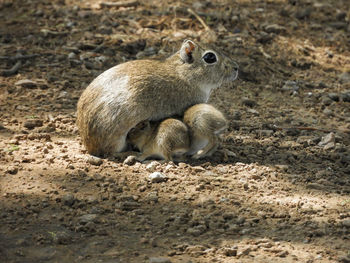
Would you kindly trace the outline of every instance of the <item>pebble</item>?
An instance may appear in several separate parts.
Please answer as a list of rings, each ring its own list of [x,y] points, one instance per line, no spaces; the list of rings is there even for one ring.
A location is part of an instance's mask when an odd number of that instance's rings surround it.
[[[97,216],[96,214],[86,214],[80,217],[79,218],[79,223],[82,224],[86,224],[90,222],[92,222],[96,220]]]
[[[13,175],[17,174],[18,170],[18,168],[14,166],[11,166],[7,167],[7,168],[6,172]]]
[[[155,172],[151,174],[148,177],[148,178],[151,182],[152,183],[157,183],[164,182],[168,180],[168,177],[162,173],[160,172]]]
[[[286,28],[277,24],[270,24],[272,25],[268,25],[265,27],[265,31],[268,33],[273,33],[278,34],[286,31]]]
[[[152,257],[149,259],[149,263],[171,263],[170,259],[163,257]]]
[[[298,91],[300,88],[299,84],[295,81],[287,80],[283,86],[282,86],[281,90],[284,91]]]
[[[124,161],[123,164],[128,165],[130,166],[135,164],[136,162],[136,156],[132,155],[128,156]]]
[[[24,80],[20,80],[15,83],[15,86],[21,86],[27,88],[35,88],[37,85],[37,83],[31,80],[27,79],[22,79]]]
[[[332,104],[333,100],[327,96],[323,96],[321,99],[322,104],[326,106],[328,106]]]
[[[103,160],[101,158],[93,156],[89,156],[88,158],[87,156],[86,162],[90,163],[91,164],[96,166],[100,166],[103,162]]]
[[[65,231],[61,231],[54,233],[53,237],[53,241],[57,244],[69,244],[72,240],[72,235],[69,233]]]
[[[326,135],[327,136],[322,137],[321,141],[318,144],[318,146],[322,146],[321,147],[325,146],[330,143],[335,143],[335,134],[332,132]]]
[[[236,256],[237,254],[237,247],[233,247],[231,248],[223,248],[223,250],[222,250],[224,255],[226,256],[233,257],[231,256]]]
[[[30,129],[34,129],[35,127],[39,127],[43,126],[43,121],[39,119],[28,119],[30,120],[26,120],[23,125],[25,128]]]
[[[248,107],[252,107],[256,106],[256,102],[255,101],[248,98],[244,98],[246,97],[242,98],[242,103],[243,105]]]
[[[339,100],[339,94],[335,93],[329,93],[328,95],[330,99],[332,99],[334,101],[338,102]]]
[[[159,165],[160,167],[160,163],[157,161],[153,161],[146,166],[146,170],[150,172],[154,172]]]
[[[64,205],[71,206],[74,204],[75,200],[75,198],[73,194],[69,193],[67,194],[65,194],[62,198],[62,202],[63,200]]]

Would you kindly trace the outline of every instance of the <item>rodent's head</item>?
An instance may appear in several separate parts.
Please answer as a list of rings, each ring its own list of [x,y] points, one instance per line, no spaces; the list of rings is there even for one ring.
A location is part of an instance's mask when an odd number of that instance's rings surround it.
[[[202,47],[190,40],[185,40],[182,45],[179,54],[181,60],[183,64],[183,67],[180,67],[181,72],[180,73],[184,75],[186,79],[190,80],[190,82],[201,85],[199,86],[209,85],[216,87],[220,86],[223,83],[232,81],[236,79],[238,75],[238,64],[232,60],[228,57],[208,47]]]
[[[134,146],[136,146],[140,151],[141,149],[145,143],[149,134],[151,133],[151,126],[149,121],[143,121],[138,124],[133,128],[129,131],[127,138],[130,143]]]

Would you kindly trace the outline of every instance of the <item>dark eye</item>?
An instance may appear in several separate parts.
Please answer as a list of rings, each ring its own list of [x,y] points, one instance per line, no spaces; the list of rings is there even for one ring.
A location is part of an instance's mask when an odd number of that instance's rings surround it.
[[[211,64],[217,62],[217,58],[215,54],[212,52],[207,52],[203,57],[204,61],[209,64]]]

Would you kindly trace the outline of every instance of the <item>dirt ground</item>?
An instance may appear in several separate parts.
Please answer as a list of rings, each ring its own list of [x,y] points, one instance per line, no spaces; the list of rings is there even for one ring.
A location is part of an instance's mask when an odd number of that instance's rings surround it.
[[[5,0],[0,2],[0,256],[0,262],[188,262],[350,262],[350,8],[348,0],[324,0],[148,1],[144,0],[123,2],[123,7],[111,6],[109,2],[62,0]],[[224,112],[230,124],[220,148],[213,157],[198,161],[189,160],[179,163],[162,163],[155,161],[128,165],[115,158],[99,159],[90,157],[81,144],[75,124],[77,100],[84,89],[97,75],[116,64],[135,59],[167,57],[177,50],[185,38],[211,43],[231,56],[240,66],[240,79],[213,92],[210,102]],[[149,176],[154,172],[161,172],[163,177],[154,179]]]

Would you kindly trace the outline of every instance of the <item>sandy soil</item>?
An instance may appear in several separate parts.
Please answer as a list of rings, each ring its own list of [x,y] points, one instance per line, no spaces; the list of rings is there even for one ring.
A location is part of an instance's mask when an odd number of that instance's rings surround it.
[[[61,0],[48,1],[6,0],[0,2],[0,201],[0,262],[278,262],[350,262],[350,24],[350,13],[348,0],[312,0],[162,1],[129,1],[129,7],[108,7],[95,1]],[[240,64],[240,75],[238,80],[215,91],[210,99],[228,118],[230,125],[220,149],[213,157],[198,161],[189,160],[179,163],[163,163],[152,161],[128,165],[115,158],[97,159],[88,155],[81,144],[75,124],[76,103],[82,91],[96,76],[113,65],[126,61],[148,57],[166,57],[178,49],[184,37],[200,41],[214,41],[216,47],[224,51]],[[205,30],[202,23],[189,12],[188,7],[200,16],[211,31]],[[156,180],[149,176],[154,172],[161,172],[163,177]]]

